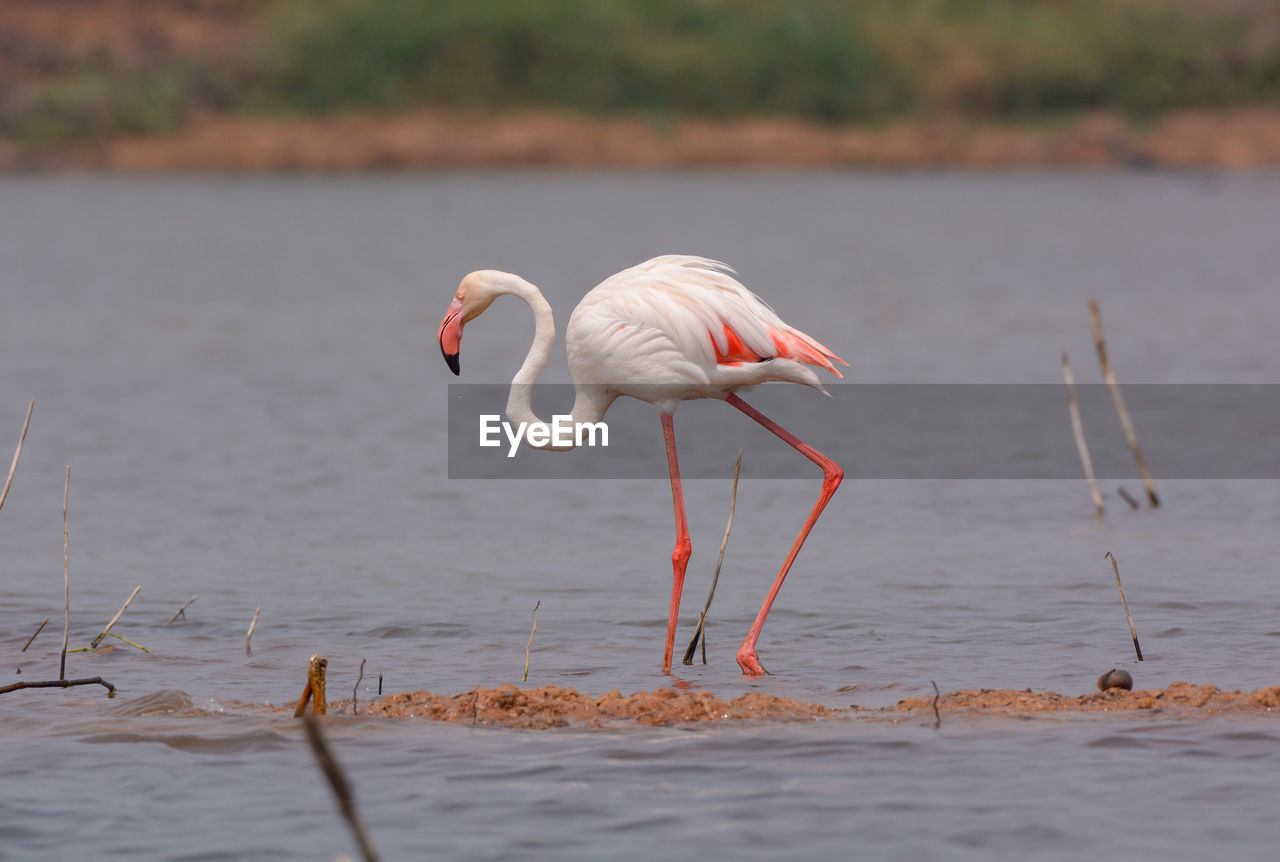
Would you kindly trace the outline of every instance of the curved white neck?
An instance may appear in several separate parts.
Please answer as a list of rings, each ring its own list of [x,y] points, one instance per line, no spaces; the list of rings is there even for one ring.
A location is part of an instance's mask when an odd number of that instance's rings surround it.
[[[520,278],[512,278],[505,291],[519,297],[529,305],[534,315],[535,329],[533,342],[523,363],[513,378],[506,409],[507,420],[514,423],[542,423],[532,409],[532,397],[534,384],[548,362],[555,337],[555,325],[552,309],[536,286]],[[577,384],[575,402],[568,420],[576,429],[578,423],[592,423],[600,421],[613,399],[601,387]],[[533,447],[551,451],[567,451],[576,447],[576,434],[575,445],[557,446],[549,441],[544,445]]]

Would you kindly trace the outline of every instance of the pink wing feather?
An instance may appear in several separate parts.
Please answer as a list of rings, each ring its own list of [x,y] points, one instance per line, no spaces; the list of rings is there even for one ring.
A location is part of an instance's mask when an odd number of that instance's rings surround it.
[[[718,261],[693,256],[667,255],[647,261],[608,278],[584,299],[584,307],[603,302],[642,326],[646,324],[660,328],[689,360],[702,364],[737,365],[780,357],[827,369],[839,377],[843,376],[831,361],[849,364],[815,339],[785,323],[767,304],[733,277],[733,270]]]

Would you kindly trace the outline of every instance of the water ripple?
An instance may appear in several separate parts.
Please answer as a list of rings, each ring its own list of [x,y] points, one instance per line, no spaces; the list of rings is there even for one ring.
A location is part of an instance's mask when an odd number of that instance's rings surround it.
[[[260,730],[245,733],[222,736],[209,736],[194,734],[170,734],[130,732],[122,732],[91,734],[81,738],[84,742],[100,744],[131,743],[158,743],[179,751],[207,754],[229,754],[273,751],[288,748],[291,744],[286,736],[272,731]]]
[[[176,690],[163,690],[154,693],[122,702],[111,707],[111,712],[118,715],[144,716],[149,715],[164,715],[189,711],[195,712],[194,704],[186,693]]]

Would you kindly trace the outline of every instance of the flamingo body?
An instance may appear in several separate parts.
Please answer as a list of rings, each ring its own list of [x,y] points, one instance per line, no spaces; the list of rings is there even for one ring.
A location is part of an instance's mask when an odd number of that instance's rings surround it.
[[[737,281],[730,267],[709,258],[666,254],[612,275],[589,292],[573,312],[566,331],[566,348],[577,395],[571,417],[574,422],[598,422],[615,398],[625,395],[652,403],[660,413],[668,458],[677,535],[673,556],[673,584],[663,668],[669,673],[684,574],[691,551],[676,452],[673,417],[679,401],[706,398],[722,399],[758,422],[823,469],[823,488],[736,657],[745,674],[765,673],[754,650],[766,616],[802,544],[844,475],[838,465],[742,401],[736,390],[766,382],[796,382],[825,392],[815,368],[841,375],[833,362],[846,363],[816,340],[785,323],[765,302]],[[499,296],[514,293],[530,305],[535,317],[535,338],[527,357],[513,380],[506,413],[510,421],[539,421],[531,409],[531,386],[548,361],[555,331],[551,308],[536,287],[514,274],[482,269],[464,277],[439,331],[439,343],[448,366],[457,374],[463,328]]]
[[[574,382],[603,385],[617,393],[664,405],[673,400],[722,398],[736,389],[764,382],[793,382],[823,389],[813,365],[840,374],[831,361],[844,362],[820,343],[785,323],[768,305],[734,278],[732,269],[717,261],[693,256],[669,255],[658,257],[610,276],[587,294],[573,312],[565,335],[568,358]]]

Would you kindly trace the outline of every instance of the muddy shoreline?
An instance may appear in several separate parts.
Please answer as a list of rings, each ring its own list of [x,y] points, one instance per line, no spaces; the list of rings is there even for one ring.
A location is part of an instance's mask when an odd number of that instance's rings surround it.
[[[1143,124],[1104,112],[1039,126],[991,123],[960,118],[913,120],[870,126],[825,126],[785,117],[730,120],[678,119],[659,121],[638,117],[594,118],[551,111],[487,114],[426,109],[387,115],[351,113],[318,117],[269,118],[210,113],[194,117],[171,135],[121,136],[33,150],[0,138],[0,171],[204,172],[342,172],[375,170],[506,169],[864,168],[893,169],[1105,168],[1125,167],[1253,169],[1280,166],[1280,109],[1252,108],[1228,112],[1179,111]]]

